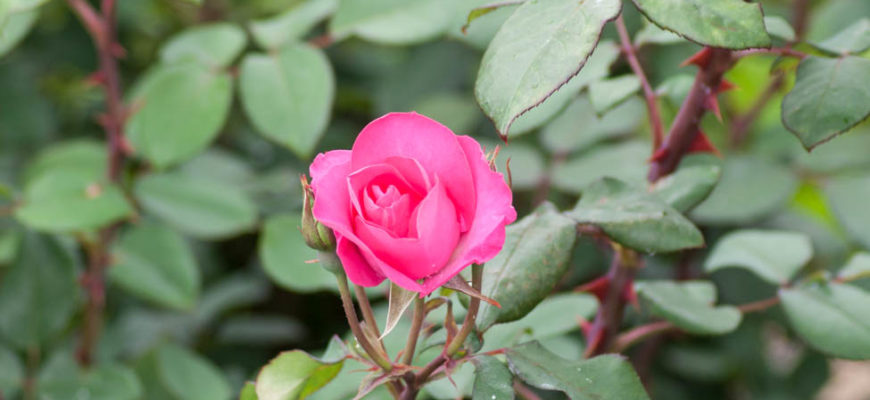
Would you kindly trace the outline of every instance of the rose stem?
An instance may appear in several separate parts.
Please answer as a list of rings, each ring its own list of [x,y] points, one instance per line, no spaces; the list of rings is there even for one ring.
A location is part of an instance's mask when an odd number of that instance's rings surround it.
[[[356,297],[363,315],[363,319],[367,328],[371,331],[372,337],[379,338],[377,344],[384,354],[386,354],[386,350],[381,339],[380,338],[381,334],[377,324],[375,316],[374,316],[370,302],[364,289],[358,285],[354,285],[354,289]]]
[[[335,275],[338,283],[341,300],[348,323],[353,334],[362,348],[372,359],[377,364],[385,371],[389,371],[393,368],[390,360],[383,354],[375,349],[363,332],[355,310],[346,276],[343,271],[336,271]]]
[[[415,305],[412,323],[403,356],[402,363],[410,366],[413,361],[415,349],[426,312],[425,311],[425,303],[424,299],[418,296],[415,300]]]
[[[615,23],[622,45],[622,49],[631,68],[634,73],[640,81],[644,95],[651,127],[653,132],[653,152],[659,147],[663,139],[663,125],[656,98],[656,95],[651,86],[637,57],[635,48],[630,37],[623,19],[621,13]]]
[[[481,300],[470,295],[469,305],[467,313],[462,326],[457,334],[451,342],[445,346],[444,352],[431,361],[416,374],[406,378],[407,385],[401,396],[403,400],[414,400],[420,388],[428,381],[429,377],[453,355],[459,350],[474,327]],[[472,287],[479,291],[482,285],[483,265],[472,264]]]
[[[126,112],[122,103],[121,86],[117,60],[123,53],[116,39],[115,18],[115,0],[102,0],[100,11],[95,10],[86,0],[66,0],[70,7],[78,17],[91,36],[98,53],[99,67],[96,80],[103,87],[107,112],[98,119],[106,132],[108,159],[107,174],[110,182],[119,183],[124,155],[122,148],[122,131]],[[87,301],[77,357],[79,363],[86,366],[91,364],[94,350],[102,330],[105,301],[104,274],[110,262],[108,251],[116,235],[118,223],[100,230],[98,237],[99,243],[95,244],[89,252],[89,266],[81,281],[87,292]]]

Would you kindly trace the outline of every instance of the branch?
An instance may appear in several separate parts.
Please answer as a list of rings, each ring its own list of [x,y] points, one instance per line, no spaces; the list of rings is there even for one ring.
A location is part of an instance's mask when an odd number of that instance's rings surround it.
[[[403,358],[403,364],[410,365],[413,361],[416,346],[425,315],[426,315],[425,304],[424,300],[418,296],[415,300],[415,306],[412,323],[404,351]]]
[[[104,91],[106,106],[106,114],[99,117],[99,121],[106,131],[108,159],[107,174],[110,182],[119,183],[124,156],[122,143],[123,139],[122,131],[125,118],[125,113],[122,101],[120,77],[116,58],[122,53],[115,37],[115,0],[103,0],[100,12],[96,11],[86,0],[66,0],[69,5],[79,18],[91,36],[98,53],[99,65],[98,77]],[[104,275],[110,263],[109,249],[115,237],[119,223],[99,230],[98,241],[89,252],[89,267],[81,279],[88,295],[81,338],[77,354],[79,364],[87,366],[92,362],[93,353],[102,331],[105,298]]]
[[[612,352],[622,352],[638,342],[655,335],[672,330],[680,329],[668,321],[659,321],[639,326],[620,335],[614,343],[612,347]],[[763,311],[780,303],[779,297],[775,296],[770,298],[742,305],[737,307],[740,312],[744,314]]]
[[[355,310],[346,276],[342,270],[335,273],[339,288],[342,304],[350,329],[360,345],[367,354],[371,357],[373,361],[385,371],[389,371],[393,368],[389,359],[375,348],[363,331]]]
[[[699,131],[699,125],[702,117],[707,110],[706,105],[709,97],[715,96],[724,74],[734,64],[735,60],[730,50],[706,47],[702,52],[708,52],[700,63],[701,67],[697,74],[694,82],[675,119],[666,138],[657,152],[660,156],[655,158],[651,163],[648,178],[650,182],[654,182],[674,171],[683,157],[689,150]]]
[[[631,68],[634,73],[640,81],[642,88],[653,133],[653,151],[659,148],[663,139],[663,125],[656,98],[657,97],[646,76],[643,69],[636,56],[636,50],[632,42],[624,22],[622,14],[620,14],[615,23],[622,45],[622,49]]]
[[[619,331],[623,318],[624,311],[627,300],[625,294],[625,288],[632,284],[637,267],[637,261],[636,254],[631,250],[615,245],[613,259],[607,276],[608,282],[607,290],[602,300],[595,318],[587,333],[587,348],[584,355],[586,358],[595,356],[607,352]]]

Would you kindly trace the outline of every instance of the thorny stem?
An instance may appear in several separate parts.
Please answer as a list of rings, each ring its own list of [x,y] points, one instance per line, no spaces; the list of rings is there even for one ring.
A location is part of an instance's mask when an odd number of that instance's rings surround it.
[[[667,136],[661,146],[662,156],[652,161],[648,178],[650,182],[654,182],[674,171],[683,157],[688,151],[699,132],[699,125],[702,117],[706,111],[706,102],[709,96],[715,96],[724,74],[736,61],[729,50],[714,48],[707,48],[711,53],[707,64],[698,71],[694,82],[673,123]]]
[[[369,300],[365,291],[361,286],[354,285],[354,291],[361,310],[366,327],[370,330],[372,337],[380,338],[381,334]],[[378,340],[377,344],[382,351],[386,354],[386,351],[381,340]]]
[[[346,276],[343,271],[335,272],[343,308],[350,327],[353,334],[362,348],[376,364],[385,371],[389,371],[393,368],[390,360],[383,354],[376,349],[368,339],[362,329],[355,310]]]
[[[444,351],[426,365],[417,373],[406,378],[407,385],[400,398],[404,400],[411,400],[415,399],[419,390],[428,380],[433,373],[450,360],[452,356],[458,352],[461,348],[469,334],[473,331],[480,304],[480,298],[470,297],[468,310],[462,326],[456,336],[445,347]],[[472,287],[479,291],[482,285],[483,270],[483,266],[474,264],[472,267]]]
[[[587,341],[588,345],[585,356],[589,357],[601,354],[608,351],[619,330],[623,317],[626,301],[624,290],[626,286],[631,284],[638,266],[636,254],[631,250],[614,245],[614,254],[608,274],[609,286],[587,336],[593,340]]]
[[[667,321],[658,321],[645,325],[639,326],[620,335],[614,343],[611,349],[615,352],[621,352],[627,349],[636,343],[657,334],[679,328]],[[762,311],[779,304],[780,298],[776,296],[770,298],[742,305],[737,307],[740,312],[744,314]]]
[[[653,152],[660,146],[663,139],[664,130],[660,112],[658,106],[655,93],[645,74],[636,54],[636,50],[632,42],[621,14],[615,22],[622,46],[622,49],[631,68],[634,73],[640,81],[644,96],[653,133]]]
[[[97,76],[105,94],[106,113],[98,118],[106,133],[108,158],[107,174],[110,181],[114,183],[119,182],[124,158],[122,143],[122,131],[125,118],[125,110],[122,102],[121,85],[117,59],[123,52],[117,42],[115,23],[115,0],[102,0],[100,11],[95,10],[86,0],[66,0],[69,5],[79,18],[91,36],[98,53],[99,67]],[[99,241],[89,253],[89,268],[81,280],[88,293],[81,338],[77,354],[77,359],[81,365],[90,365],[93,360],[93,353],[102,330],[105,301],[104,274],[110,262],[108,251],[116,235],[117,224],[102,229],[97,237]]]
[[[425,303],[424,299],[418,296],[415,300],[414,306],[415,305],[412,323],[411,327],[404,351],[403,356],[402,363],[406,365],[412,365],[417,342],[426,312],[425,309]]]

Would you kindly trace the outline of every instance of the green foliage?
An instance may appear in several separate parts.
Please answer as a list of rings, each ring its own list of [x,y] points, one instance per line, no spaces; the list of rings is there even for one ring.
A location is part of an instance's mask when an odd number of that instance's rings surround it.
[[[302,44],[289,44],[278,50],[276,54],[248,54],[241,65],[240,88],[241,98],[246,111],[255,127],[268,138],[288,147],[302,158],[309,158],[320,137],[324,132],[330,114],[335,83],[328,60],[321,51]]]
[[[803,12],[789,1],[691,0],[436,0],[90,1],[0,0],[0,397],[6,399],[209,400],[397,398],[438,399],[514,399],[518,387],[545,399],[696,399],[741,397],[772,399],[816,397],[821,387],[843,381],[841,367],[829,368],[828,358],[870,359],[870,219],[865,207],[870,194],[870,63],[870,8],[864,0],[816,0]],[[508,227],[501,252],[482,266],[481,294],[501,306],[481,302],[477,315],[469,315],[470,297],[444,287],[423,298],[390,282],[350,295],[362,334],[349,332],[335,277],[323,267],[339,267],[333,254],[308,249],[299,231],[302,200],[299,179],[317,153],[350,148],[363,125],[392,111],[416,111],[480,142],[488,152],[500,147],[492,162],[511,185],[518,221]],[[734,50],[727,60],[696,58],[693,67],[679,67],[700,45]],[[676,170],[652,181],[650,167],[676,154]],[[660,110],[665,145],[658,147],[648,108]],[[407,309],[417,300],[426,315],[418,333]],[[721,77],[737,87],[721,94],[715,85]],[[655,89],[652,101],[638,93],[646,83]],[[630,364],[641,365],[648,395]],[[715,148],[691,139],[700,130]],[[376,366],[375,359],[392,364],[389,373]],[[634,51],[644,74],[627,60]],[[616,349],[628,357],[597,355]],[[712,117],[717,99],[722,119]],[[103,19],[104,6],[118,8]]]
[[[75,278],[78,267],[78,263],[71,251],[53,237],[29,232],[23,235],[16,260],[5,273],[0,289],[0,331],[5,339],[19,349],[37,348],[54,339],[63,330],[76,309],[78,294]]]
[[[638,9],[659,26],[700,44],[735,49],[765,47],[771,43],[765,27],[761,6],[756,4],[748,4],[739,0],[722,0],[718,1],[692,0],[687,2],[680,0],[632,0]]]
[[[809,238],[802,234],[790,232],[747,230],[733,232],[719,240],[709,257],[705,263],[705,269],[711,272],[728,267],[739,267],[747,269],[766,281],[776,285],[786,284],[791,281],[794,276],[810,259],[812,255],[812,247]]]
[[[114,262],[108,274],[111,280],[133,294],[161,305],[179,309],[190,309],[195,305],[200,287],[200,273],[192,252],[182,236],[161,225],[145,224],[131,229],[122,236],[112,254]]]
[[[583,2],[562,0],[542,2],[527,1],[506,21],[484,54],[475,87],[475,94],[484,112],[495,122],[496,128],[502,135],[507,135],[513,122],[522,114],[542,102],[575,75],[584,65],[597,44],[601,29],[606,22],[616,17],[620,8],[619,2],[614,0]],[[573,45],[565,46],[569,41]]]
[[[796,134],[806,148],[810,149],[853,127],[870,115],[870,60],[858,57],[846,56],[841,58],[831,59],[816,57],[809,57],[802,61],[798,68],[795,86],[784,99],[782,104],[783,124],[790,130]]]
[[[728,306],[715,307],[716,289],[710,282],[702,281],[691,281],[678,283],[670,281],[643,281],[637,283],[635,287],[640,296],[650,304],[652,313],[669,321],[682,330],[690,333],[702,335],[721,334],[727,333],[736,329],[741,319],[741,314],[736,308]]]
[[[562,391],[572,399],[587,400],[606,398],[633,400],[649,398],[630,364],[625,359],[615,355],[606,355],[582,361],[566,360],[542,347],[539,342],[530,342],[523,345],[505,350],[512,371],[531,385],[545,389],[554,389]]]
[[[472,400],[490,400],[494,399],[503,400],[511,400],[515,398],[513,387],[513,375],[504,363],[491,356],[483,356],[475,359],[475,376]]]
[[[313,357],[303,351],[295,350],[281,353],[262,369],[257,377],[256,390],[257,398],[261,400],[271,400],[304,399],[334,378],[342,368],[344,355],[339,352],[328,354],[326,358],[320,359]],[[333,341],[330,346],[343,346]]]
[[[791,323],[800,335],[813,346],[826,353],[836,357],[863,359],[870,357],[870,330],[868,310],[870,310],[870,293],[850,285],[832,283],[827,285],[798,287],[781,290],[780,295],[784,309]]]
[[[499,303],[500,308],[487,304],[482,306],[477,322],[480,329],[485,330],[495,323],[514,321],[524,316],[546,297],[550,290],[566,272],[571,251],[576,235],[574,224],[570,219],[558,213],[551,204],[543,204],[535,212],[507,228],[505,244],[501,253],[486,264],[481,292]],[[527,268],[530,265],[536,265],[534,269]]]
[[[581,224],[591,224],[601,228],[607,235],[620,244],[649,253],[673,251],[701,246],[705,243],[699,230],[687,219],[678,212],[654,196],[635,189],[623,182],[612,178],[604,178],[589,185],[577,205],[566,214]]]

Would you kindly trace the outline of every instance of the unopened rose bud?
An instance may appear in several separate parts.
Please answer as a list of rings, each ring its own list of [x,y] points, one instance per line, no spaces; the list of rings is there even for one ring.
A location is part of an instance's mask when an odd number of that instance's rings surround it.
[[[301,231],[307,245],[312,248],[321,251],[328,251],[335,249],[335,237],[331,230],[314,219],[312,209],[314,196],[305,176],[300,176],[303,190],[303,207],[301,225]]]

